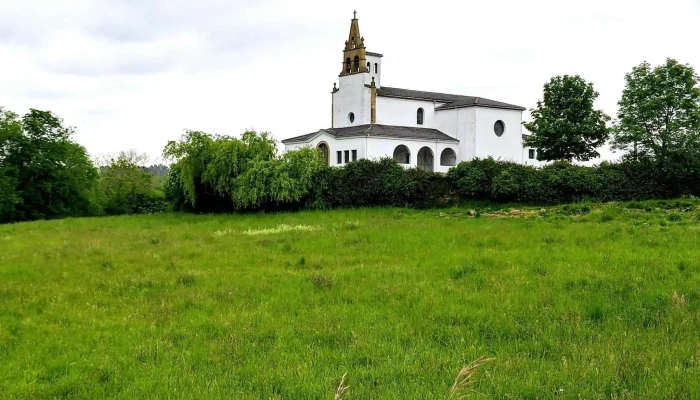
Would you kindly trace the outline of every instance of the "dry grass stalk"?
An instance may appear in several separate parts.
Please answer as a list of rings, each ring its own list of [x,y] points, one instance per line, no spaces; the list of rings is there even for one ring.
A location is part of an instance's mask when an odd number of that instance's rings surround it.
[[[470,394],[480,394],[470,388],[474,383],[473,375],[478,368],[483,365],[494,360],[493,358],[487,358],[482,356],[472,362],[467,366],[462,368],[458,374],[450,391],[449,399],[463,400]]]
[[[341,400],[342,396],[347,390],[350,387],[345,384],[345,380],[347,373],[347,371],[342,377],[338,387],[337,388],[335,395],[334,400]]]
[[[686,302],[686,300],[684,296],[683,295],[679,295],[678,293],[674,291],[671,297],[671,299],[674,305],[679,306],[681,306],[685,304]]]

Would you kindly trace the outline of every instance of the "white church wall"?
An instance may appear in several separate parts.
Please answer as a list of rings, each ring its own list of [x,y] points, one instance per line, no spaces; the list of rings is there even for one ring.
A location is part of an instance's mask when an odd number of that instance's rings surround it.
[[[321,142],[325,142],[328,146],[330,151],[330,166],[341,166],[345,164],[345,151],[348,151],[349,159],[352,160],[353,151],[357,151],[357,159],[367,158],[366,155],[366,146],[367,142],[366,138],[357,138],[337,139],[325,134],[322,134],[307,143],[294,143],[285,145],[285,150],[287,151],[300,149],[306,147],[317,148]],[[341,161],[339,164],[337,151],[341,151]]]
[[[375,79],[375,83],[376,87],[381,87],[381,78],[382,68],[381,63],[382,57],[374,56],[367,54],[366,59],[369,64],[370,68],[370,77],[369,81],[371,82],[371,78],[374,77]]]
[[[424,147],[428,147],[431,151],[433,155],[434,164],[434,171],[439,172],[446,172],[453,166],[444,166],[440,165],[440,157],[442,153],[446,148],[451,148],[456,154],[458,150],[457,143],[439,142],[435,142],[403,139],[385,138],[368,138],[368,153],[367,158],[372,159],[378,159],[384,157],[393,157],[394,152],[397,147],[403,145],[409,149],[410,155],[410,164],[401,164],[407,168],[415,168],[417,165],[417,156],[419,151]]]
[[[394,151],[397,147],[403,145],[407,147],[410,153],[410,164],[401,164],[406,168],[417,168],[418,152],[424,147],[429,147],[433,156],[434,171],[446,173],[453,165],[441,165],[441,157],[444,149],[451,149],[457,155],[459,150],[457,143],[423,141],[417,140],[386,138],[359,138],[337,139],[323,133],[307,143],[291,143],[285,145],[285,151],[295,150],[307,147],[317,148],[321,142],[328,144],[330,152],[330,166],[341,166],[345,164],[345,151],[349,152],[350,160],[352,160],[352,150],[357,151],[357,160],[365,158],[375,160],[385,157],[393,157]],[[341,151],[341,162],[338,164],[337,151]],[[455,164],[461,161],[458,157],[454,162]]]
[[[412,100],[377,96],[377,124],[406,126],[438,129],[438,112],[435,111],[435,103],[428,101]],[[423,125],[417,125],[417,112],[419,108],[423,108],[424,112],[424,116]],[[454,131],[442,131],[445,133],[454,137]],[[437,103],[438,106],[443,103]]]
[[[475,157],[484,158],[491,156],[496,159],[521,163],[523,162],[522,132],[522,115],[521,111],[496,109],[476,107],[476,148]],[[494,131],[494,124],[500,120],[504,122],[505,130],[501,137],[497,136]]]
[[[525,148],[524,147],[522,156],[523,162],[523,164],[537,167],[541,167],[547,165],[548,163],[549,162],[539,161],[536,158],[537,154],[537,150],[533,148]],[[533,151],[532,156],[534,156],[534,158],[530,158],[531,153],[530,152],[531,149]]]
[[[458,110],[447,110],[445,111],[440,111],[436,113],[433,125],[429,127],[436,129],[457,139],[461,141],[458,130],[459,122]]]
[[[339,91],[333,94],[333,119],[334,127],[337,128],[367,124],[371,123],[371,90],[365,86],[370,75],[363,73],[358,73],[356,74],[340,77]],[[350,112],[354,114],[354,121],[350,123],[349,116]]]
[[[476,140],[476,108],[471,107],[469,108],[462,108],[455,110],[457,122],[457,137],[460,141],[459,150],[459,161],[467,161],[476,157],[476,151],[477,145]]]

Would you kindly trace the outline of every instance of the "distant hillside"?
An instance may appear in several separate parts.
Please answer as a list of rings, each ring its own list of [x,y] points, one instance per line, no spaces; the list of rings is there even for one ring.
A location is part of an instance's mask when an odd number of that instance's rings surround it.
[[[167,175],[169,170],[168,166],[160,164],[158,165],[153,165],[145,168],[150,173],[155,176],[165,176]]]
[[[146,167],[141,167],[150,173],[154,176],[167,176],[169,170],[168,166],[160,164],[158,165],[153,165]],[[109,168],[108,166],[100,166],[98,171],[102,172]]]

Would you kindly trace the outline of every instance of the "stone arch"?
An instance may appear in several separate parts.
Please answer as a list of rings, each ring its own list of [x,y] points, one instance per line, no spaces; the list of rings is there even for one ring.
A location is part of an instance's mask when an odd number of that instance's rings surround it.
[[[329,144],[324,141],[322,141],[318,143],[317,148],[319,150],[322,152],[322,156],[325,161],[326,165],[330,165],[330,149]]]
[[[351,73],[351,60],[348,56],[346,59],[345,65],[346,73]]]
[[[440,165],[443,166],[455,166],[457,163],[457,158],[456,154],[454,150],[450,148],[445,148],[442,152],[440,158]]]
[[[410,151],[407,146],[403,145],[398,145],[395,149],[393,153],[393,159],[400,164],[410,164],[410,155],[411,157]]]
[[[354,57],[353,72],[359,72],[360,68],[360,60],[359,56],[356,56]]]
[[[419,150],[417,157],[417,168],[426,171],[434,171],[434,155],[432,150],[428,147],[424,147]]]

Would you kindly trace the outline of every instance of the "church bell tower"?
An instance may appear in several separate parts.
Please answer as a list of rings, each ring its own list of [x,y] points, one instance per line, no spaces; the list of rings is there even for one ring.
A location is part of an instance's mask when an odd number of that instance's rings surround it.
[[[334,85],[332,92],[332,106],[331,127],[338,128],[376,123],[376,92],[377,84],[374,79],[379,75],[371,73],[373,67],[378,68],[381,55],[372,53],[367,54],[363,37],[361,36],[356,12],[354,12],[349,34],[343,53],[342,69],[339,75],[339,83],[337,87]]]
[[[343,54],[342,70],[339,76],[344,76],[359,73],[363,73],[368,72],[366,61],[366,51],[364,43],[364,39],[360,34],[358,19],[356,17],[357,12],[354,10],[348,39],[345,43],[345,48]]]

